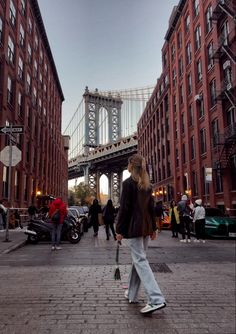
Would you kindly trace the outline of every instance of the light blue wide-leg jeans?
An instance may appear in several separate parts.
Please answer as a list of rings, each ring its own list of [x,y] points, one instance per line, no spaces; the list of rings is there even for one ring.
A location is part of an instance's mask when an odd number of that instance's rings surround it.
[[[150,238],[149,236],[145,237],[141,237],[128,239],[128,244],[131,250],[131,256],[133,261],[131,271],[129,277],[128,296],[130,300],[135,301],[137,300],[139,288],[141,283],[143,284],[145,292],[148,298],[148,304],[160,304],[165,302],[165,299],[159,287],[146,257],[146,251],[148,247],[148,242]]]

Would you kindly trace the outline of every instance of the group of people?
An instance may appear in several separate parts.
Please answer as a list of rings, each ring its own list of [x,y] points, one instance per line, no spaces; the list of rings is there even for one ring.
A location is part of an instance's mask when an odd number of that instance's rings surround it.
[[[172,237],[178,237],[178,233],[182,233],[182,238],[179,242],[191,242],[191,223],[194,222],[195,226],[196,239],[193,241],[198,242],[203,241],[201,242],[205,243],[205,209],[203,205],[201,199],[197,199],[193,205],[187,197],[186,195],[182,195],[181,199],[177,204],[173,199],[170,203],[169,215],[170,219],[172,233]]]

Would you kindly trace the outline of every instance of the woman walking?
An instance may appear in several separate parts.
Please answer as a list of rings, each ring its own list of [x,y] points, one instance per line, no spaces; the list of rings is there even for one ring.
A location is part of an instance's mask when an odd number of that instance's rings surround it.
[[[101,213],[101,207],[98,203],[98,200],[94,198],[93,203],[90,207],[89,211],[89,215],[91,223],[92,227],[93,225],[94,234],[95,238],[98,234],[99,226],[99,223],[98,214]]]
[[[173,239],[174,237],[178,238],[179,223],[180,223],[178,210],[177,209],[177,205],[174,199],[170,203],[169,215],[171,224],[172,235]]]
[[[196,239],[193,241],[198,242],[200,242],[201,239],[204,244],[205,242],[205,209],[202,205],[202,201],[201,199],[197,199],[195,202],[195,206],[193,218],[193,221],[195,224]]]
[[[129,158],[128,165],[128,170],[132,175],[123,182],[123,188],[121,196],[120,205],[116,227],[117,239],[119,241],[126,237],[131,251],[132,262],[132,266],[129,278],[128,290],[125,291],[125,297],[131,303],[137,300],[141,281],[148,299],[147,305],[139,311],[144,314],[156,311],[166,306],[165,299],[156,281],[146,256],[146,252],[149,239],[154,240],[156,237],[156,228],[154,206],[154,202],[152,196],[152,191],[148,175],[146,169],[145,159],[140,154],[136,154]]]
[[[107,203],[103,210],[103,214],[104,222],[106,230],[106,234],[107,238],[106,240],[109,240],[110,231],[109,230],[111,229],[114,239],[116,240],[116,237],[114,227],[114,217],[115,209],[114,207],[111,199],[110,198],[107,202]]]

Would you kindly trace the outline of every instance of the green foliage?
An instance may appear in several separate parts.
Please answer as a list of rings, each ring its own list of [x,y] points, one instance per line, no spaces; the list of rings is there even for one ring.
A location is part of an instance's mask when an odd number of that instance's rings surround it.
[[[80,185],[74,187],[74,196],[75,194],[74,201],[74,205],[88,205],[90,202],[91,204],[91,199],[93,194],[88,185],[84,184],[84,182],[82,182],[78,184]]]

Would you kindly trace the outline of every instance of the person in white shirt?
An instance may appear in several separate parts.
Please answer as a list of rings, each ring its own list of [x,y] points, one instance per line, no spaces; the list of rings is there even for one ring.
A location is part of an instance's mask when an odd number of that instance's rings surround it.
[[[202,205],[202,201],[201,199],[197,199],[195,202],[195,206],[193,218],[193,221],[195,224],[196,239],[194,241],[196,242],[200,242],[201,240],[204,244],[205,242],[205,209]]]

